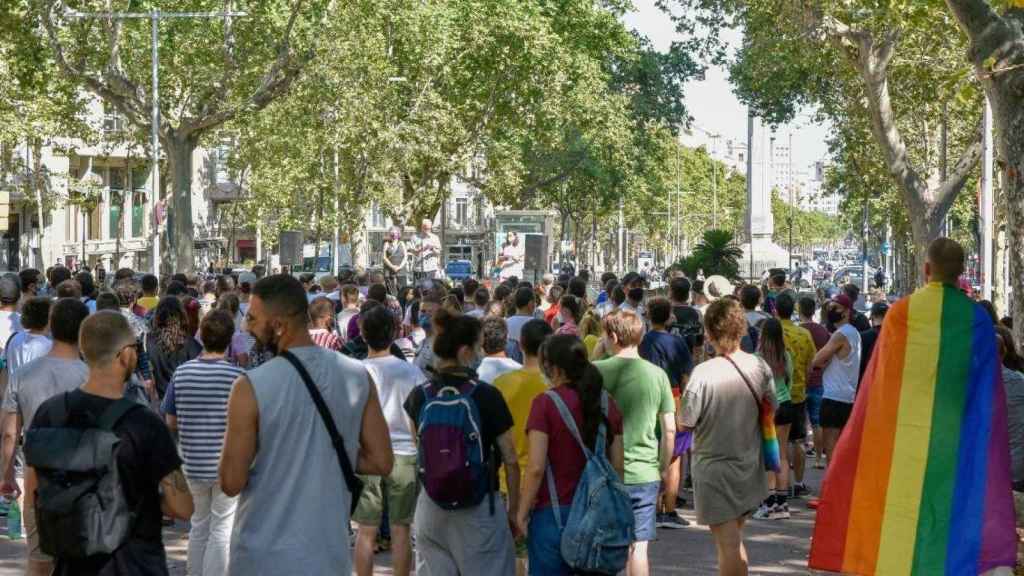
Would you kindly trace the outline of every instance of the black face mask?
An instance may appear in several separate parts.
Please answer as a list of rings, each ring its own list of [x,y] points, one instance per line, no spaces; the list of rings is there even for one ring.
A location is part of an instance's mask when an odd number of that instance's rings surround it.
[[[830,324],[836,324],[842,321],[844,317],[844,315],[842,311],[834,309],[830,309],[827,314],[827,318]]]

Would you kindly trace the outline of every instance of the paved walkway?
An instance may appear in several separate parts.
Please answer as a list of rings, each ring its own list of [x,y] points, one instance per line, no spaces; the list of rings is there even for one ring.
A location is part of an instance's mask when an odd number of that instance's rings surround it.
[[[783,521],[750,521],[745,532],[745,540],[748,550],[751,574],[811,574],[806,565],[814,519],[814,511],[807,509],[805,500],[791,500],[791,507],[794,512],[792,519]],[[658,530],[659,539],[650,546],[652,574],[682,574],[708,576],[716,574],[716,551],[708,528],[696,526],[692,507],[679,510],[694,525],[680,530]],[[172,576],[184,576],[187,544],[187,532],[185,524],[179,522],[176,526],[165,530],[165,539]],[[0,576],[21,576],[23,567],[24,541],[10,541],[0,535]],[[378,567],[374,573],[384,575],[392,574],[389,566],[389,555],[383,554],[377,557]],[[810,469],[807,475],[808,485],[816,492],[821,476],[821,471]]]

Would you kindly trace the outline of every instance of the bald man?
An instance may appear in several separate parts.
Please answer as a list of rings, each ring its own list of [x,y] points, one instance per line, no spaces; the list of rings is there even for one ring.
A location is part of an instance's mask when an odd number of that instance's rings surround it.
[[[420,231],[411,238],[411,251],[415,258],[414,267],[415,280],[434,279],[438,277],[441,243],[439,237],[432,232],[432,220],[424,219],[421,224]]]
[[[816,569],[855,574],[952,574],[1009,573],[1016,561],[1016,551],[1006,401],[992,320],[985,310],[958,289],[958,279],[964,269],[964,249],[952,239],[940,238],[929,244],[924,271],[929,283],[890,307],[857,394],[853,412],[830,460],[822,489],[809,565]]]
[[[156,413],[124,397],[125,384],[135,371],[138,354],[136,335],[123,315],[118,310],[101,310],[82,321],[78,337],[79,349],[88,369],[88,376],[81,387],[45,400],[36,411],[26,436],[25,450],[29,484],[38,485],[34,507],[38,524],[62,522],[64,526],[71,525],[68,517],[55,515],[65,499],[76,495],[64,487],[67,471],[54,466],[48,455],[52,446],[44,440],[53,436],[53,429],[99,428],[106,421],[121,442],[115,453],[119,481],[124,490],[125,501],[133,516],[130,531],[118,543],[115,552],[84,557],[56,554],[53,574],[61,576],[81,576],[124,573],[122,567],[131,567],[131,574],[148,575],[167,574],[162,532],[162,512],[183,519],[189,518],[193,511],[193,502],[181,469],[181,461],[169,430]],[[48,543],[59,551],[70,548],[67,541]],[[49,551],[45,530],[40,530],[41,549]],[[38,445],[34,440],[37,430],[42,441]],[[82,518],[78,520],[83,527],[91,518]]]

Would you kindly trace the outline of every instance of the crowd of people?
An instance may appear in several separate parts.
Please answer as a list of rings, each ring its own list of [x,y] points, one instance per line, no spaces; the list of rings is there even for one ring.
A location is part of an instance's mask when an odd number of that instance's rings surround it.
[[[394,574],[566,574],[614,568],[632,576],[648,575],[648,547],[659,531],[688,525],[676,511],[691,491],[697,521],[713,533],[721,574],[747,574],[743,532],[746,520],[784,521],[791,517],[790,499],[809,497],[804,465],[827,467],[857,399],[859,386],[889,305],[875,302],[867,316],[855,308],[860,292],[852,284],[827,301],[799,293],[777,274],[763,286],[672,276],[664,296],[649,291],[641,274],[604,274],[595,291],[588,276],[546,276],[537,286],[512,276],[492,283],[469,278],[456,286],[428,277],[409,287],[384,274],[316,278],[253,272],[204,276],[176,274],[163,280],[121,269],[100,286],[89,273],[57,268],[0,276],[0,340],[3,350],[2,490],[9,501],[22,495],[30,574],[167,574],[161,527],[171,518],[189,519],[188,574],[372,574],[375,552],[390,547]],[[1015,487],[1024,489],[1024,367],[1009,329],[999,327],[998,336],[1009,408]],[[605,470],[608,489],[625,504],[590,510],[577,493],[595,471]],[[590,518],[572,530],[602,554],[590,564],[568,554],[563,536],[570,518]],[[105,494],[104,455],[114,461],[119,506],[97,507],[75,494]],[[765,466],[766,412],[779,441],[778,466]],[[586,522],[620,526],[621,537],[601,540]],[[388,259],[405,258],[405,247],[394,245]]]

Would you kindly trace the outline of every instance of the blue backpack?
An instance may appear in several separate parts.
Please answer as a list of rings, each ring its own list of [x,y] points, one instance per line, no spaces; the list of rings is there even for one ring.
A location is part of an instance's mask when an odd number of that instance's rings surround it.
[[[557,524],[562,533],[560,547],[563,560],[575,571],[613,575],[625,569],[630,545],[634,539],[634,517],[629,494],[606,456],[606,428],[603,422],[599,427],[594,452],[585,446],[572,414],[557,393],[549,390],[545,393],[555,404],[565,424],[585,454],[587,461],[574,495],[564,529],[560,514],[555,514]],[[553,472],[549,464],[546,473],[552,504],[559,505]],[[607,416],[608,405],[607,392],[602,392],[601,403],[602,413]]]
[[[483,440],[480,414],[473,395],[480,385],[474,382],[462,387],[446,384],[442,375],[422,387],[426,401],[419,414],[417,465],[419,478],[426,493],[439,507],[450,510],[474,507],[491,493],[490,459]]]

